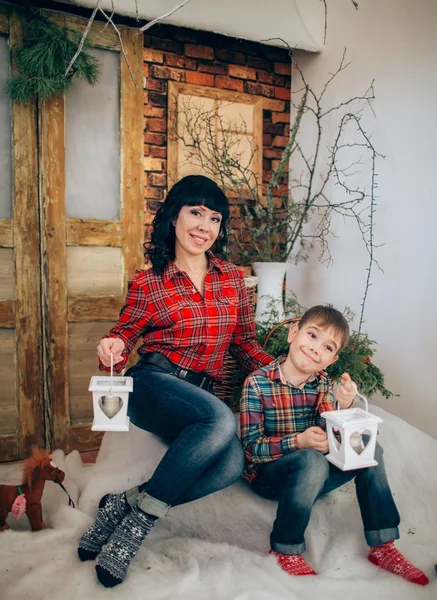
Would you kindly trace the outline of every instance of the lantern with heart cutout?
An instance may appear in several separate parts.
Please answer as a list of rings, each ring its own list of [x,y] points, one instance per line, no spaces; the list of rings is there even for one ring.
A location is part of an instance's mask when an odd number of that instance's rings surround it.
[[[129,418],[127,415],[129,393],[133,390],[133,377],[113,377],[113,358],[111,353],[111,372],[110,377],[106,376],[93,376],[90,381],[89,390],[93,395],[93,407],[94,419],[91,430],[95,431],[129,431]]]
[[[329,445],[329,453],[325,457],[333,464],[343,471],[375,466],[379,463],[374,459],[378,428],[378,424],[382,422],[381,418],[368,412],[368,406],[367,399],[360,394],[356,394],[365,401],[366,409],[354,408],[322,412],[321,416],[325,419]]]

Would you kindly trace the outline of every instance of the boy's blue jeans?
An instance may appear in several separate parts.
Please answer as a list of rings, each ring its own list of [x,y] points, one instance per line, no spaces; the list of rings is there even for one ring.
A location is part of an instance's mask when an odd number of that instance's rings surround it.
[[[142,494],[137,505],[144,511],[158,517],[165,517],[170,507],[197,499],[228,486],[240,478],[244,465],[244,455],[241,443],[236,434],[236,420],[229,408],[213,394],[178,378],[151,364],[145,364],[140,362],[125,373],[134,378],[134,388],[129,397],[128,413],[133,424],[142,429],[162,437],[171,444],[150,479],[140,487]]]
[[[382,449],[377,443],[375,456],[378,466],[348,471],[342,471],[330,463],[323,454],[315,450],[303,449],[295,451],[275,461],[262,464],[252,486],[259,495],[274,500],[279,500],[277,513],[270,539],[272,549],[283,554],[300,554],[306,550],[304,537],[314,503],[321,496],[339,487],[354,478],[357,496],[362,518],[366,540],[369,546],[376,546],[399,538],[398,526],[400,519],[388,482],[384,465]]]

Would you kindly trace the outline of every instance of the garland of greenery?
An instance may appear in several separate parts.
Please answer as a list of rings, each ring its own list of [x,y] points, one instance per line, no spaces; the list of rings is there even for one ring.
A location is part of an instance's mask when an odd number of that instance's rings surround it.
[[[13,100],[19,102],[27,102],[36,98],[45,99],[55,96],[66,91],[76,76],[93,85],[97,83],[99,75],[99,62],[97,58],[87,52],[89,45],[86,41],[72,68],[65,78],[65,71],[76,52],[81,39],[81,35],[58,25],[37,12],[33,12],[31,16],[23,45],[13,50],[20,72],[10,77],[6,82],[4,91]]]

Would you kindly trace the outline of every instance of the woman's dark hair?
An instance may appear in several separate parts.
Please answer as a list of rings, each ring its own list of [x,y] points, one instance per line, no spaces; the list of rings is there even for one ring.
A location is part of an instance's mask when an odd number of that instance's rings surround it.
[[[175,228],[173,224],[183,206],[205,206],[211,210],[220,213],[222,217],[219,235],[213,247],[214,252],[221,254],[228,241],[227,225],[229,218],[229,203],[227,197],[214,181],[202,175],[190,175],[183,178],[172,187],[157,212],[153,221],[151,239],[145,246],[145,257],[151,261],[153,269],[157,274],[162,274],[168,262],[175,259]]]

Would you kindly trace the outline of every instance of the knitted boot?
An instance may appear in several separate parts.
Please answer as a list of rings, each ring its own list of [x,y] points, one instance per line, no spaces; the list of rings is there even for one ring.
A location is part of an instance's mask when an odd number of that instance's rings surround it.
[[[317,574],[305,561],[300,554],[294,555],[287,555],[279,553],[271,549],[268,553],[274,555],[281,569],[291,575],[297,576],[310,575],[315,575]]]
[[[116,528],[109,540],[100,553],[98,557],[98,563],[95,568],[99,581],[106,587],[113,587],[121,583],[124,579],[130,564],[137,553],[144,539],[154,525],[157,518],[144,512],[135,505],[132,510],[121,522]]]
[[[369,561],[378,566],[402,577],[408,581],[424,586],[429,583],[429,579],[421,570],[417,568],[402,555],[396,548],[392,540],[382,545],[371,548],[368,557]]]
[[[78,555],[81,561],[94,560],[97,556],[102,548],[113,532],[115,528],[126,515],[131,511],[131,507],[135,502],[138,495],[138,488],[136,487],[120,494],[107,494],[100,500],[97,517],[93,525],[80,539],[78,550]]]

